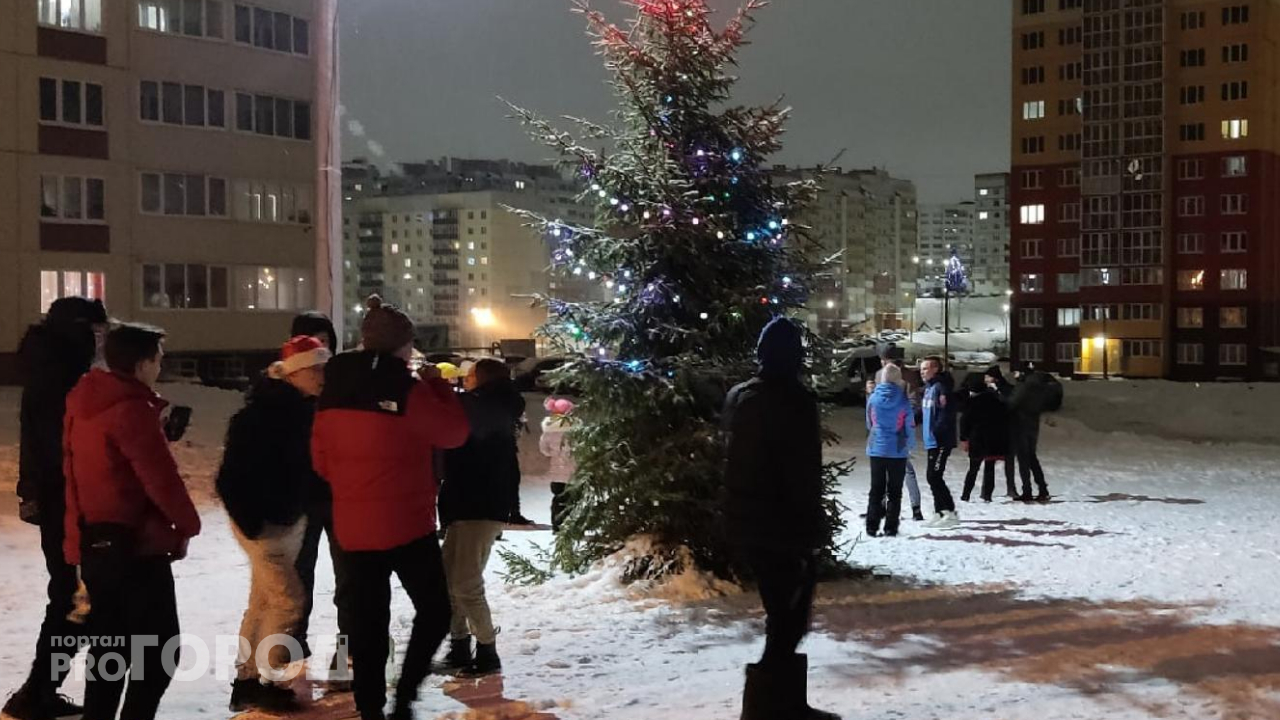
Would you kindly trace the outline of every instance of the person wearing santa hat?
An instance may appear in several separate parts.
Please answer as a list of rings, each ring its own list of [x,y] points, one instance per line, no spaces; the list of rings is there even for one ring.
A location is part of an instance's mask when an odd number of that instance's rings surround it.
[[[255,709],[280,712],[297,709],[299,701],[287,683],[286,665],[304,656],[296,640],[277,644],[259,654],[259,644],[277,634],[293,638],[303,618],[306,599],[304,584],[296,566],[305,533],[308,489],[321,481],[312,467],[310,444],[316,401],[324,386],[324,367],[333,354],[323,342],[312,336],[296,336],[282,346],[281,359],[271,365],[264,377],[252,388],[245,405],[230,421],[216,487],[231,519],[233,533],[250,560],[251,578],[248,606],[241,625],[236,678],[232,685],[230,709],[237,712]]]

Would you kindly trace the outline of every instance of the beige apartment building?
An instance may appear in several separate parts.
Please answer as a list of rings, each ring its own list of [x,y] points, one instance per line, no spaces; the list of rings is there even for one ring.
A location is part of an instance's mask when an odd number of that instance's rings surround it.
[[[168,330],[167,350],[187,372],[236,373],[244,360],[280,345],[295,311],[328,305],[332,287],[327,254],[330,220],[316,139],[329,136],[331,44],[323,41],[333,27],[323,0],[0,0],[0,377],[11,376],[14,354],[24,331],[60,296],[81,295],[103,299],[113,317],[156,324]]]

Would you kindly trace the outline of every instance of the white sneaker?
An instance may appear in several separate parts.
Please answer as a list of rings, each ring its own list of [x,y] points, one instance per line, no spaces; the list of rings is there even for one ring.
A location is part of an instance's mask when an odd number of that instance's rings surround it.
[[[945,529],[954,528],[958,526],[960,522],[956,511],[944,511],[940,516],[938,521],[933,526],[934,528]]]
[[[924,523],[922,527],[929,528],[935,528],[942,527],[942,524],[945,520],[945,515],[940,513],[934,513],[931,518]]]

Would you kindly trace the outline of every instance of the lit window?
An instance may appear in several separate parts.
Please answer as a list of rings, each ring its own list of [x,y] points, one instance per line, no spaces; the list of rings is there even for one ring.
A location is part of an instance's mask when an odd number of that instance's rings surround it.
[[[105,300],[105,273],[90,271],[46,270],[40,272],[40,292],[41,314],[47,313],[49,308],[54,301],[66,297],[82,297],[101,300]]]
[[[39,0],[39,24],[53,27],[95,33],[101,32],[102,24],[102,0]]]
[[[1183,270],[1178,272],[1178,289],[1182,291],[1200,291],[1204,289],[1204,282],[1205,270]]]
[[[1248,136],[1248,119],[1228,119],[1221,122],[1221,131],[1223,139],[1240,139]]]
[[[180,2],[173,0],[138,0],[138,23],[140,28],[165,33],[199,37],[222,38],[224,34],[224,6],[222,0],[184,0]]]
[[[1220,314],[1219,324],[1221,328],[1238,329],[1247,327],[1247,308],[1243,307],[1221,307]]]
[[[1021,224],[1042,224],[1044,220],[1045,207],[1042,203],[1037,205],[1025,205],[1020,207]]]
[[[1181,329],[1196,329],[1203,328],[1203,307],[1179,307],[1177,311],[1177,327]]]
[[[1220,290],[1246,290],[1248,285],[1247,280],[1248,271],[1244,269],[1223,269],[1220,274]]]
[[[391,254],[399,254],[399,243],[391,243],[390,250]]]

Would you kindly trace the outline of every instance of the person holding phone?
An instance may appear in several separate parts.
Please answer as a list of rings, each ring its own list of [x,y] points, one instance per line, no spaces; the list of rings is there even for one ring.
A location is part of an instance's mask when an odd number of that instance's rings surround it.
[[[177,664],[166,662],[165,645],[180,634],[172,562],[186,556],[188,541],[200,532],[201,521],[177,467],[161,425],[161,414],[167,404],[153,390],[161,371],[163,331],[148,325],[122,324],[109,332],[104,346],[108,370],[92,369],[68,395],[63,440],[66,499],[64,554],[68,563],[79,566],[92,603],[91,631],[94,636],[155,637],[158,643],[121,649],[92,647],[93,667],[101,667],[112,652],[118,654],[119,667],[130,670],[116,678],[100,674],[86,678],[85,718],[123,718],[153,720]],[[131,675],[126,692],[124,674]]]

